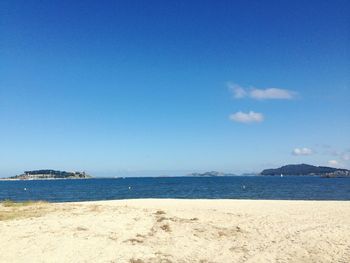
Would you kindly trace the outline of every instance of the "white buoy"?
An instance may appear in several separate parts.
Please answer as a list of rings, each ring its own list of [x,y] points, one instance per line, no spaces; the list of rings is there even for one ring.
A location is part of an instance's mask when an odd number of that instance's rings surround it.
[[[130,191],[131,187],[131,186],[129,186],[128,188]]]
[[[244,185],[241,187],[244,189],[247,187]]]
[[[26,189],[28,188],[24,188],[24,191],[28,190]]]

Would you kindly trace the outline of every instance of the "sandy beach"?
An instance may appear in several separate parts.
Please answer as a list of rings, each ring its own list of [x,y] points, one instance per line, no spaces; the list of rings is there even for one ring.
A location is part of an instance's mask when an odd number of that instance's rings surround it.
[[[36,203],[18,207],[0,205],[0,262],[124,262],[133,263],[156,262],[168,263],[173,262],[305,262],[350,262],[350,202],[342,201],[264,201],[242,200],[188,200],[160,199],[142,199],[138,200],[129,200],[71,203]]]

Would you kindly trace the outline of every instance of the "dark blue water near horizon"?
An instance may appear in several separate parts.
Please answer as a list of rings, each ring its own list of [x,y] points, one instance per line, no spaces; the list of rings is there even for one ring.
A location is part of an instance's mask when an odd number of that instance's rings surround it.
[[[44,180],[0,181],[0,200],[8,199],[17,201],[34,200],[44,200],[52,202],[90,201],[105,200],[147,198],[175,198],[198,199],[253,199],[257,200],[261,199],[280,200],[350,200],[350,178],[330,178],[308,177],[289,177],[241,176],[233,177],[158,177],[120,178],[116,179],[112,178],[100,178],[81,180]]]

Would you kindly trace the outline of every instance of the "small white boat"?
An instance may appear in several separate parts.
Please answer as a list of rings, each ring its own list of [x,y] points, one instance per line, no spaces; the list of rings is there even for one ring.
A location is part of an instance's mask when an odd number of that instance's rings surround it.
[[[283,174],[281,174],[280,176],[282,179],[283,175]]]

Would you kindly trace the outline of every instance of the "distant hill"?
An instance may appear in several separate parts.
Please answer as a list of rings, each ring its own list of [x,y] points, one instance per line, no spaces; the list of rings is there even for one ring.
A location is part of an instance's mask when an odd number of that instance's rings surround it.
[[[316,166],[305,164],[292,164],[290,165],[286,165],[279,168],[273,169],[266,169],[264,170],[259,174],[264,175],[269,175],[276,176],[276,175],[280,176],[281,174],[285,176],[291,175],[304,176],[316,175],[324,177],[350,177],[350,171],[346,169],[342,169],[322,166]]]
[[[201,177],[211,177],[228,176],[235,176],[235,174],[228,173],[224,173],[215,171],[209,171],[211,172],[197,173],[192,173],[188,174],[188,176]]]
[[[47,169],[45,170],[40,170],[26,171],[22,174],[11,177],[9,179],[35,180],[36,179],[81,179],[90,178],[92,177],[84,172],[71,172],[52,170]]]

